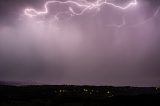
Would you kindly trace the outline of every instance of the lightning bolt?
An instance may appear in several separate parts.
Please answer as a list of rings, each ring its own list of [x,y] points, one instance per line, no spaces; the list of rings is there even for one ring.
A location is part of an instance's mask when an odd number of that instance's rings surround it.
[[[108,1],[109,0],[97,0],[94,2],[83,1],[82,0],[80,1],[82,2],[78,1],[73,0],[75,1],[69,0],[65,1],[51,0],[53,1],[49,1],[45,2],[44,6],[44,10],[42,11],[38,11],[32,8],[27,8],[24,10],[24,14],[27,16],[32,17],[38,16],[45,15],[49,13],[49,5],[58,3],[59,4],[64,4],[69,5],[69,11],[70,11],[72,15],[80,15],[84,14],[87,10],[99,9],[104,5],[109,5],[114,7],[118,9],[125,10],[131,7],[136,6],[138,2],[136,1],[138,0],[133,0],[126,5],[124,6],[117,5]],[[73,6],[75,6],[81,9],[81,11],[80,12],[76,12],[72,7]]]
[[[152,16],[144,20],[139,23],[129,26],[127,27],[134,27],[145,24],[150,21],[151,21],[157,17],[158,17],[158,16],[160,12],[160,6],[154,11]]]

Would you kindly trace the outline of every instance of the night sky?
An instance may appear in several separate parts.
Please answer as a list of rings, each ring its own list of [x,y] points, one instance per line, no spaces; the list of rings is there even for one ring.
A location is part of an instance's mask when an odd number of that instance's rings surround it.
[[[30,84],[48,84],[59,85],[63,84],[82,85],[103,85],[126,86],[159,86],[160,78],[160,4],[160,0],[137,0],[138,4],[134,7],[123,10],[107,5],[102,6],[99,10],[95,9],[86,11],[84,14],[76,16],[71,15],[68,11],[68,9],[71,5],[77,12],[82,10],[72,5],[58,4],[49,5],[49,13],[42,16],[34,17],[29,17],[24,14],[24,10],[29,7],[38,10],[43,10],[44,4],[46,0],[0,0],[0,81],[24,82]],[[122,7],[132,0],[109,0],[112,2]],[[89,4],[95,0],[88,0]],[[76,0],[74,1],[80,2],[80,0]]]

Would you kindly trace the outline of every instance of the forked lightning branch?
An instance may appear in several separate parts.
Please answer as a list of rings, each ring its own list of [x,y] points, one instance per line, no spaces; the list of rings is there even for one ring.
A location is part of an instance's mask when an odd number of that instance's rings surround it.
[[[33,8],[27,8],[24,10],[24,14],[27,16],[32,17],[44,15],[47,15],[49,12],[49,6],[53,4],[65,4],[69,6],[68,9],[69,12],[73,15],[81,15],[85,13],[85,12],[89,10],[89,11],[99,9],[103,6],[106,5],[114,6],[113,7],[121,10],[125,10],[135,6],[138,4],[137,0],[132,0],[124,6],[118,5],[114,3],[110,2],[112,0],[107,1],[109,0],[96,0],[95,2],[91,2],[85,1],[83,2],[75,0],[59,1],[61,0],[52,0],[50,1],[45,2],[44,7],[44,9],[42,10],[37,10]],[[75,6],[81,10],[78,12],[76,12],[73,7],[74,6]]]

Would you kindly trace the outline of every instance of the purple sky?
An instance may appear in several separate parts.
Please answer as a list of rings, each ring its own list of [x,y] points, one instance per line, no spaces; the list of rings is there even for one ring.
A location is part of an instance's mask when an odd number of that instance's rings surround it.
[[[31,18],[24,16],[23,12],[26,7],[32,7],[38,10],[43,9],[44,0],[1,0],[0,3],[0,75],[0,81],[14,81],[45,84],[56,84],[93,85],[103,85],[126,86],[159,86],[160,78],[160,29],[160,13],[158,10],[160,4],[159,0],[138,0],[138,5],[125,11],[114,8],[111,6],[103,6],[100,11],[93,10],[85,12],[83,15],[70,17],[69,14],[62,14],[58,16],[58,20],[54,17],[56,13],[65,11],[68,6],[59,4],[49,6],[50,14],[41,17]],[[117,0],[119,5],[123,5],[126,3],[119,0]]]

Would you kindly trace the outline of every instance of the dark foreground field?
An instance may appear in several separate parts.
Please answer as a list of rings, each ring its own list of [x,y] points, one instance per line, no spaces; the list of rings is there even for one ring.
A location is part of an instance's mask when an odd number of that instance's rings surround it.
[[[133,106],[141,105],[160,106],[160,89],[158,88],[146,88],[126,87],[118,87],[98,86],[11,86],[1,85],[0,88],[0,106],[102,106],[121,105],[126,106],[135,105]]]

